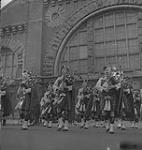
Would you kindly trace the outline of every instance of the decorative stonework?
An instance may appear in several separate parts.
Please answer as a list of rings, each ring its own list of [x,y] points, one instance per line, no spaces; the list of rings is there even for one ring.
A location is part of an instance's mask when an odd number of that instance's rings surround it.
[[[51,27],[56,27],[63,24],[65,19],[65,15],[64,17],[65,13],[65,11],[63,7],[61,6],[58,6],[54,7],[50,7],[45,14],[45,21],[46,21],[48,26]]]
[[[21,24],[17,25],[12,25],[14,26],[11,25],[4,27],[3,26],[0,30],[0,37],[2,37],[16,34],[26,32],[27,30],[27,25],[25,24]]]
[[[66,4],[70,4],[72,2],[76,2],[74,3],[81,1],[88,1],[86,0],[44,0],[44,4],[45,6],[49,5],[54,7],[54,6]]]

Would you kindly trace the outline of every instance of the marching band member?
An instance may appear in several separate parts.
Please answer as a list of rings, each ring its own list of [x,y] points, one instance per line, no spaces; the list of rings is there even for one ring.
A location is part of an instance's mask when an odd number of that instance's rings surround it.
[[[81,88],[78,90],[77,101],[76,107],[75,111],[76,109],[76,114],[79,115],[80,115],[81,119],[81,125],[80,126],[81,128],[84,127],[85,122],[84,121],[85,106],[85,105],[83,101],[84,96],[83,93],[83,89],[86,88],[87,84],[85,81],[84,81]]]
[[[29,73],[26,71],[25,71],[22,73],[23,77],[23,81],[22,81],[25,87],[25,96],[22,106],[21,110],[22,112],[22,116],[23,120],[22,127],[23,130],[27,130],[28,128],[28,121],[30,118],[30,112],[31,98],[31,85],[32,87],[31,77],[30,73]]]
[[[17,91],[17,96],[18,102],[16,106],[15,105],[15,110],[18,110],[19,112],[20,119],[21,121],[25,118],[23,118],[23,114],[21,110],[22,108],[23,103],[25,98],[25,91],[26,87],[24,83],[22,82],[20,85],[20,86]]]
[[[41,107],[41,117],[44,121],[44,125],[45,127],[47,126],[48,128],[52,128],[52,123],[54,112],[53,107],[54,97],[55,97],[53,93],[52,86],[50,85],[49,84],[48,89],[44,94],[44,98],[43,96],[40,103]]]
[[[6,117],[10,115],[12,111],[12,107],[10,101],[9,92],[9,88],[8,84],[5,79],[2,79],[0,82],[1,82],[0,87],[0,94],[1,104],[2,120],[1,121],[3,126],[7,125],[6,124]]]
[[[132,116],[133,114],[133,101],[132,88],[127,77],[124,77],[121,83],[121,88],[119,90],[119,96],[117,106],[117,115],[118,113],[119,121],[118,128],[123,129],[121,130],[126,130],[125,121],[126,117],[129,117],[131,113]]]
[[[89,125],[89,121],[90,117],[92,104],[93,100],[93,97],[91,89],[87,86],[87,82],[85,81],[84,81],[81,88],[79,89],[78,96],[78,101],[76,105],[76,109],[79,114],[80,112],[81,120],[81,126],[79,127],[83,128],[84,127],[86,129],[88,129]]]
[[[133,109],[134,114],[133,121],[131,127],[134,128],[138,128],[138,124],[137,126],[140,116],[140,112],[141,100],[140,91],[138,90],[136,91],[134,91],[133,94],[134,104],[133,102],[134,106],[133,108],[134,110]]]
[[[106,121],[107,121],[106,127],[106,131],[109,131],[110,134],[114,133],[114,126],[115,110],[117,98],[117,94],[116,85],[117,85],[113,79],[112,76],[111,67],[104,67],[104,76],[99,79],[96,85],[96,89],[98,89],[102,94],[103,103],[101,107],[102,107],[102,112],[104,116]]]
[[[74,81],[74,77],[69,73],[69,69],[67,68],[63,68],[62,72],[62,76],[57,78],[53,87],[58,88],[60,92],[59,97],[62,99],[58,101],[59,105],[58,103],[58,118],[59,124],[58,129],[59,131],[63,128],[64,131],[68,131],[69,128],[68,127],[69,116],[71,113],[72,105],[74,98],[73,87]]]
[[[96,89],[94,87],[93,92],[93,97],[92,112],[92,118],[94,121],[93,127],[94,126],[95,127],[99,127],[104,123],[101,121],[104,121],[100,119],[102,119],[101,112],[101,106],[100,108],[101,102],[101,96],[100,92]]]

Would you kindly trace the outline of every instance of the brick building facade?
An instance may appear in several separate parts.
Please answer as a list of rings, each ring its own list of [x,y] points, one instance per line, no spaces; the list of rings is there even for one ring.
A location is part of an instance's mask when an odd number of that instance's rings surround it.
[[[63,65],[69,66],[73,72],[75,71],[84,76],[88,76],[90,80],[97,79],[104,65],[114,65],[123,70],[134,79],[134,88],[142,88],[142,33],[142,0],[14,0],[3,8],[1,12],[1,35],[2,39],[1,46],[0,72],[6,76],[12,78],[20,78],[22,70],[25,69],[29,70],[38,75],[43,79],[47,80],[60,74],[60,70]]]

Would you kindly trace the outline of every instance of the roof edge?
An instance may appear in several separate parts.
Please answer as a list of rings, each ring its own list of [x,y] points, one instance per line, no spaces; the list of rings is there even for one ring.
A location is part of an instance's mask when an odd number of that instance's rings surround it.
[[[13,0],[10,2],[2,8],[1,7],[1,11],[5,11],[4,10],[9,8],[11,5],[17,1],[19,0]]]

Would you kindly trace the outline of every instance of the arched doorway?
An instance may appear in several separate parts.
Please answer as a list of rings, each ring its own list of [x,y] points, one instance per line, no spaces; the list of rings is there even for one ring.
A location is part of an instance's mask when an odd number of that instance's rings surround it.
[[[69,36],[65,42],[61,44],[62,50],[60,52],[62,51],[61,55],[56,59],[55,64],[54,70],[55,74],[60,73],[61,65],[69,66],[73,71],[77,70],[81,74],[85,74],[89,72],[88,68],[92,65],[93,66],[91,72],[98,73],[102,71],[103,66],[108,65],[115,65],[122,68],[122,69],[127,71],[136,70],[140,70],[141,61],[140,58],[140,52],[139,33],[138,22],[139,24],[138,18],[140,12],[141,14],[141,9],[133,7],[126,7],[128,6],[123,7],[119,6],[120,7],[112,9],[107,9],[104,11],[100,11],[99,13],[95,13],[82,22]],[[89,59],[90,55],[90,46],[92,50],[91,53],[91,64]]]

